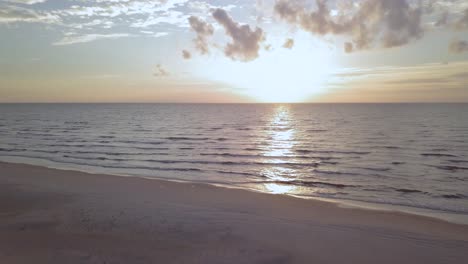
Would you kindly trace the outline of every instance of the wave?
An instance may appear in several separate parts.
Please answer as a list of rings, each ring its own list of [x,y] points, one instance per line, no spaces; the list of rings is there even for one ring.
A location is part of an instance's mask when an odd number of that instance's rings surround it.
[[[304,132],[313,132],[317,133],[322,132],[326,132],[329,130],[323,129],[309,129]]]
[[[380,148],[387,149],[395,150],[400,149],[402,148],[395,146],[380,146]]]
[[[457,156],[452,154],[436,153],[422,153],[419,155],[427,157],[457,157]]]
[[[363,155],[367,155],[371,153],[372,152],[360,151],[342,151],[324,150],[313,150],[299,149],[294,150],[299,153],[317,153],[336,154],[346,154]]]
[[[20,152],[27,151],[27,149],[21,148],[22,149],[10,148],[0,148],[0,151],[7,152],[17,152],[15,151]]]
[[[264,166],[299,166],[316,167],[320,165],[319,163],[308,163],[286,162],[267,162],[245,161],[219,161],[197,160],[172,160],[150,159],[139,159],[117,158],[113,158],[101,156],[97,157],[89,157],[69,155],[66,154],[62,156],[66,158],[71,158],[81,160],[95,160],[115,162],[124,162],[122,161],[134,162],[136,161],[153,163],[168,164],[191,164],[214,165],[237,166],[251,166],[255,165]]]
[[[47,158],[30,155],[4,155],[0,154],[0,156],[4,156],[19,157],[37,159],[44,159],[49,161],[56,162],[62,164],[69,164],[81,166],[88,166],[100,168],[119,169],[127,170],[130,169],[136,169],[156,171],[183,171],[202,172],[206,170],[198,168],[169,168],[165,167],[143,166],[125,165],[121,166],[108,164],[104,164],[100,163],[99,165],[91,163],[82,162],[76,161],[64,160],[48,157]],[[92,159],[80,159],[83,160],[98,160],[94,158]]]
[[[441,195],[441,197],[448,199],[463,199],[467,198],[467,196],[460,194],[444,194],[446,195]]]
[[[44,137],[54,137],[59,136],[59,135],[47,133],[38,133],[22,132],[17,132],[17,135],[22,135],[31,136],[35,137],[33,136]]]
[[[428,166],[437,168],[441,170],[449,171],[456,172],[454,171],[464,170],[468,170],[468,167],[464,167],[449,165],[428,165]]]
[[[275,127],[271,128],[267,127],[268,128],[264,128],[264,130],[274,131],[277,132],[285,132],[290,130],[294,128],[288,127]]]
[[[90,141],[87,140],[75,138],[69,138],[67,139],[60,139],[56,141],[59,143],[86,143]]]
[[[76,124],[85,125],[90,124],[86,121],[65,121],[64,124]]]
[[[150,160],[143,160],[149,162],[172,164],[186,163],[193,164],[213,164],[233,166],[250,166],[254,165],[267,166],[302,166],[317,167],[320,163],[308,163],[286,162],[266,162],[244,161],[218,161],[196,160],[160,160],[148,159]]]
[[[468,160],[448,160],[448,162],[455,163],[468,163]]]
[[[158,145],[166,143],[167,142],[159,141],[145,141],[127,140],[117,140],[116,143],[133,144],[140,144],[147,145],[145,144],[154,145]]]
[[[212,156],[229,157],[250,158],[258,158],[279,159],[314,159],[326,161],[334,159],[338,159],[337,158],[333,157],[311,156],[306,156],[302,155],[298,156],[272,156],[257,154],[246,154],[226,153],[201,153],[198,155],[203,156]]]
[[[258,148],[245,148],[242,150],[249,151],[262,151],[262,149]]]
[[[174,141],[205,141],[210,139],[211,138],[204,137],[198,138],[200,137],[185,137],[182,136],[178,137],[167,137],[163,139]]]
[[[100,157],[84,157],[80,156],[66,155],[61,155],[66,158],[70,158],[82,160],[94,160],[105,161],[103,160],[115,161],[119,162],[126,161],[131,161],[131,159],[124,159],[114,158]]]
[[[263,177],[265,177],[260,175],[259,175],[255,173],[245,172],[238,172],[230,171],[218,170],[214,170],[214,172],[222,174],[240,175],[246,176]]]
[[[364,167],[355,167],[353,168],[367,170],[371,171],[375,171],[382,172],[389,171],[392,169],[390,168],[380,168]]]
[[[108,139],[116,138],[114,137],[116,136],[112,136],[102,135],[104,136],[99,136],[99,138]]]
[[[114,152],[92,151],[83,151],[77,150],[77,151],[55,150],[33,149],[28,149],[6,148],[0,148],[0,152],[32,152],[36,153],[59,154],[95,154],[113,156],[126,156],[159,155],[169,155],[169,153],[160,153],[162,152],[157,153],[151,152],[153,153],[141,152]],[[89,157],[89,159],[94,159],[90,157]]]
[[[331,170],[321,170],[318,169],[314,170],[314,172],[323,174],[327,174],[342,175],[360,175],[360,174],[352,172],[333,171]]]
[[[401,188],[394,188],[395,191],[403,193],[428,193],[420,190],[415,189]]]
[[[171,148],[167,147],[156,147],[134,146],[117,145],[99,144],[40,144],[37,146],[42,146],[47,148],[54,147],[75,148],[79,148],[92,149],[96,147],[101,147],[109,149],[119,149],[123,148],[126,149],[147,150],[168,150]],[[88,151],[86,152],[93,153],[97,153],[94,151]],[[77,143],[82,143],[78,141],[77,141]],[[152,153],[148,153],[146,154],[150,154]]]
[[[333,183],[320,181],[307,181],[301,180],[281,181],[276,180],[272,181],[262,181],[256,182],[254,183],[267,184],[272,184],[270,183],[286,185],[303,186],[315,187],[320,186],[325,186],[337,188],[341,189],[343,188],[360,187],[357,185],[353,185],[337,183]]]

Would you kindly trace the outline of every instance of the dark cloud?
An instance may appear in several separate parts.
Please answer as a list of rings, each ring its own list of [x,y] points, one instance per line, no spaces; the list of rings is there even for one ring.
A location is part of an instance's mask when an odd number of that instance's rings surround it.
[[[260,47],[261,42],[265,41],[265,36],[263,30],[257,27],[255,30],[251,29],[249,25],[242,25],[236,22],[229,16],[225,10],[218,8],[213,10],[212,15],[215,20],[224,27],[226,33],[232,40],[232,42],[227,44],[224,49],[224,54],[234,60],[238,60],[246,62],[251,61],[257,58]]]
[[[169,74],[169,72],[163,68],[164,67],[160,64],[158,64],[157,66],[156,64],[155,70],[153,74],[153,75],[157,77],[161,77],[168,76]]]
[[[405,45],[411,41],[421,38],[424,33],[421,24],[422,9],[419,7],[411,7],[406,0],[366,0],[359,3],[356,10],[349,12],[351,15],[340,14],[332,16],[331,12],[325,0],[316,0],[317,9],[311,12],[304,1],[296,0],[277,0],[274,9],[276,14],[282,19],[288,23],[299,27],[313,34],[322,35],[342,35],[350,37],[353,49],[348,49],[352,46],[346,43],[345,47],[349,51],[359,50],[371,48],[377,42],[382,46],[388,48]]]
[[[209,48],[206,38],[214,34],[214,29],[212,25],[194,16],[192,16],[188,18],[190,26],[196,32],[197,36],[194,40],[197,50],[203,55],[209,53]]]
[[[185,50],[183,50],[182,53],[182,57],[185,59],[191,59],[191,53],[189,51]]]
[[[468,41],[460,40],[455,40],[451,42],[449,46],[449,50],[451,53],[460,54],[458,53],[468,52]]]
[[[456,22],[455,27],[458,30],[467,30],[468,28],[468,7],[464,12],[463,16]]]
[[[294,39],[289,38],[287,39],[286,40],[282,47],[288,49],[292,49],[294,45]]]

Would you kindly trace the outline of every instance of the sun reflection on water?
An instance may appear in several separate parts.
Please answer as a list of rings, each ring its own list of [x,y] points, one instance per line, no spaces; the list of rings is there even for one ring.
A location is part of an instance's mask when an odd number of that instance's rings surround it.
[[[262,170],[262,174],[268,178],[271,182],[263,184],[266,191],[276,194],[285,194],[294,192],[298,187],[286,183],[295,179],[297,171],[293,168],[281,166],[282,163],[287,163],[286,157],[294,155],[293,150],[295,143],[295,130],[291,122],[290,108],[284,105],[279,105],[275,110],[268,127],[266,131],[268,139],[268,143],[267,150],[262,154],[266,157],[273,157],[267,161],[274,165],[267,167]]]
[[[274,194],[287,194],[293,192],[293,191],[298,188],[296,186],[280,184],[272,183],[267,183],[269,184],[264,184],[264,186],[266,190],[267,191]]]

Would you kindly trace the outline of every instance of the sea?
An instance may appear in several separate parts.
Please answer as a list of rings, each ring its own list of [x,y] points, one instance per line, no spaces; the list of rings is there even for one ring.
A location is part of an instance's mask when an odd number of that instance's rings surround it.
[[[401,104],[0,104],[0,161],[24,163],[71,170],[209,184],[298,197],[308,199],[321,199],[335,202],[345,206],[364,206],[377,209],[398,210],[415,213],[438,215],[450,220],[467,222],[468,214],[468,104],[418,103]]]

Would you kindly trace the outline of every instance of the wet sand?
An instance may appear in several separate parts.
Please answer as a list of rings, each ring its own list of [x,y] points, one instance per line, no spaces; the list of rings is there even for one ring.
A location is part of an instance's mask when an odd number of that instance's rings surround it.
[[[215,187],[201,184],[180,183],[131,177],[121,177],[51,169],[28,165],[0,163],[0,263],[73,263],[311,263],[468,263],[468,226],[454,224],[431,218],[401,213],[342,208],[332,203],[291,197]]]

